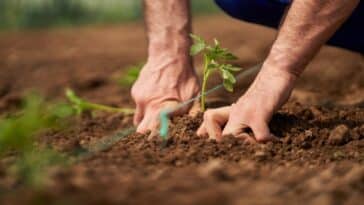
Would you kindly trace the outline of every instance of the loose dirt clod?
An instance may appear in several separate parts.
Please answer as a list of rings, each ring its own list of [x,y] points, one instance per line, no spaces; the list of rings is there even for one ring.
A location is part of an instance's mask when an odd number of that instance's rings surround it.
[[[329,143],[333,145],[342,145],[346,143],[348,139],[347,140],[349,129],[346,125],[339,125],[331,131],[329,138]]]

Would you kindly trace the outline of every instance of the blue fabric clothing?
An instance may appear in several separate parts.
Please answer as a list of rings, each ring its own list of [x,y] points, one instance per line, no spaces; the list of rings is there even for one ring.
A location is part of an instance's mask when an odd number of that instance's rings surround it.
[[[278,28],[282,17],[287,7],[292,0],[215,0],[218,6],[231,16],[238,19],[275,28]],[[328,42],[328,44],[348,49],[357,52],[364,53],[364,1],[361,1],[356,9],[350,17],[341,27]]]

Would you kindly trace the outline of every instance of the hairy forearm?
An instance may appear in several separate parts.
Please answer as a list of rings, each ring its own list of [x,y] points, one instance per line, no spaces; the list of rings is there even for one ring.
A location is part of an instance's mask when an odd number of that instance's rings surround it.
[[[149,41],[148,54],[149,58],[157,58],[176,57],[190,62],[189,51],[191,41],[188,34],[191,32],[191,21],[189,9],[189,0],[144,0],[145,14],[145,21],[147,29],[148,41]]]
[[[299,76],[321,47],[335,32],[345,21],[349,17],[360,1],[361,0],[324,0],[320,1],[314,0],[294,0],[279,31],[278,36],[271,50],[266,62],[272,67],[275,67],[287,71],[296,76]]]

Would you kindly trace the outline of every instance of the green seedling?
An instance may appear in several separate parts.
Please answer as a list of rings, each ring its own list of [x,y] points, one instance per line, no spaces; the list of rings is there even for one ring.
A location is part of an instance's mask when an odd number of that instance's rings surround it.
[[[134,109],[124,108],[116,108],[103,105],[89,102],[77,96],[73,90],[67,88],[66,92],[66,96],[71,103],[77,115],[80,115],[85,112],[90,111],[101,111],[113,113],[123,113],[121,114],[129,115],[134,113]]]
[[[54,127],[58,126],[62,123],[62,119],[72,115],[73,112],[71,107],[64,104],[47,104],[40,96],[32,94],[26,97],[24,103],[23,107],[18,113],[13,116],[8,117],[0,119],[0,154],[10,150],[14,150],[18,152],[25,152],[32,149],[34,144],[34,136],[38,133],[45,129]]]
[[[196,35],[191,34],[191,38],[195,41],[191,48],[190,52],[191,56],[194,56],[202,53],[204,61],[203,76],[201,92],[201,111],[204,112],[205,110],[206,93],[205,95],[207,83],[210,76],[214,71],[219,71],[220,74],[223,80],[223,84],[225,89],[230,92],[233,92],[233,88],[236,81],[235,76],[232,74],[241,70],[242,69],[227,63],[229,61],[235,60],[238,58],[235,56],[225,48],[221,48],[219,41],[215,39],[214,41],[214,45],[210,45],[205,42],[202,38]]]
[[[37,189],[43,187],[47,180],[48,174],[47,170],[52,167],[62,167],[67,166],[70,162],[66,157],[55,151],[50,149],[34,149],[22,155],[17,159],[13,165],[9,167],[8,172],[24,185]]]
[[[117,80],[118,84],[122,86],[128,87],[132,86],[139,76],[141,70],[145,64],[146,63],[138,63],[138,64],[130,66],[124,69],[127,71],[119,78]]]
[[[26,97],[24,101],[23,106],[16,114],[6,117],[0,119],[0,157],[7,157],[9,153],[10,155],[16,154],[17,157],[15,163],[8,167],[8,171],[14,174],[15,176],[20,182],[33,187],[38,187],[44,178],[45,170],[48,166],[59,164],[60,155],[56,152],[37,146],[37,141],[36,136],[42,132],[49,129],[60,128],[65,121],[65,119],[73,115],[73,109],[66,104],[58,103],[47,103],[38,95],[33,94]]]

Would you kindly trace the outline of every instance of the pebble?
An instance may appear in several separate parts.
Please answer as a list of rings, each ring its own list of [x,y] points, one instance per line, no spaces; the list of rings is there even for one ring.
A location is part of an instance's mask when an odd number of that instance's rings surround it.
[[[204,165],[199,168],[199,174],[203,177],[213,176],[219,178],[226,178],[226,174],[224,170],[223,162],[221,160],[217,159],[212,159],[214,160],[211,160]]]
[[[262,151],[256,151],[254,155],[255,158],[259,160],[266,160],[268,158],[268,154],[266,152]]]
[[[330,132],[329,139],[328,139],[330,144],[333,145],[341,145],[345,144],[347,135],[348,135],[349,129],[347,126],[342,124],[343,125],[340,125],[335,128]]]

